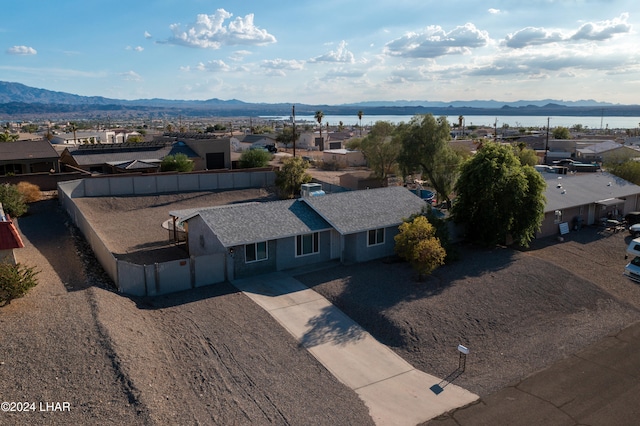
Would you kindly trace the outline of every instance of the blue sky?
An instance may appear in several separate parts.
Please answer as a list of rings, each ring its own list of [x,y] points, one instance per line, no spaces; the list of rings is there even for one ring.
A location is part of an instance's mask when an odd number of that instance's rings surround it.
[[[423,0],[364,1],[336,0],[287,2],[187,0],[20,0],[3,9],[0,25],[0,80],[23,83],[29,86],[83,95],[128,99],[156,98],[175,99],[238,99],[246,102],[336,104],[374,100],[419,100],[442,101],[489,99],[504,101],[547,99],[572,100],[592,99],[623,104],[640,103],[640,2],[634,0],[505,0],[490,1],[454,0],[441,1]]]

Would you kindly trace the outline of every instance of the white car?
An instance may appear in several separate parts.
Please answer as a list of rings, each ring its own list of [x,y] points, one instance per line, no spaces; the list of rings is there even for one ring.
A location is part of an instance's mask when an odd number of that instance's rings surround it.
[[[635,238],[640,237],[640,223],[638,223],[631,225],[628,229],[630,234]]]
[[[636,282],[640,282],[640,238],[636,238],[631,241],[627,249],[627,254],[634,256],[634,257],[625,267],[624,275]]]

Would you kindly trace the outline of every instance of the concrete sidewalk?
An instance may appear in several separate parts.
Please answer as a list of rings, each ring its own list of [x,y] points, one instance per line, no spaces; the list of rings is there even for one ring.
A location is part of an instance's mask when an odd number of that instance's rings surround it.
[[[323,297],[285,273],[274,273],[233,281],[234,285],[267,311],[340,381],[355,391],[366,404],[375,423],[379,425],[415,425],[477,400],[478,396],[452,384],[446,385],[443,391],[437,395],[429,388],[441,383],[441,379],[417,370],[387,347],[376,340],[362,328]]]

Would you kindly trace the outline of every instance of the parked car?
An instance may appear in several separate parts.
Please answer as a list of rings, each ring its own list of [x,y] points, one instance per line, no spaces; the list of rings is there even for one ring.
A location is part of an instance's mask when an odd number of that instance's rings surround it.
[[[633,258],[625,267],[624,275],[633,281],[640,282],[640,238],[636,238],[631,241],[627,248],[627,254],[634,256]]]
[[[628,229],[630,234],[634,237],[632,238],[636,238],[640,237],[640,223],[638,223],[631,225]]]
[[[640,223],[640,212],[628,212],[624,217],[625,220],[628,226],[632,226],[632,225]]]

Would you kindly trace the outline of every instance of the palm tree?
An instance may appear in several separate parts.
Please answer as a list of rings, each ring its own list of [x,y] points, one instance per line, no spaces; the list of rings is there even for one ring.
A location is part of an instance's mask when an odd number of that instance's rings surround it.
[[[322,125],[321,125],[324,114],[321,110],[317,110],[319,111],[316,111],[314,117],[317,121],[319,125],[320,134],[320,138],[322,141]]]
[[[360,135],[361,137],[362,135],[362,121],[363,111],[359,110],[357,114],[359,119]]]
[[[78,127],[76,123],[74,122],[70,122],[69,125],[69,130],[73,132],[74,138],[74,144],[77,144],[76,132],[78,129]]]

